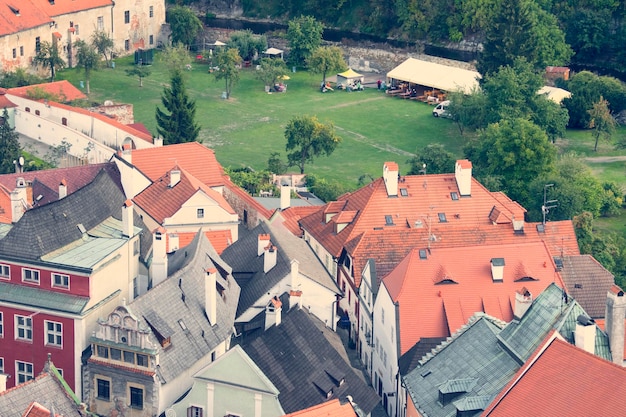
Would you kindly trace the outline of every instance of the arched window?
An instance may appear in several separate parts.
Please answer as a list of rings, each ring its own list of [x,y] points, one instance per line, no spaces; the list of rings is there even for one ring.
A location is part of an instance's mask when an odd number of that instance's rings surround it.
[[[62,120],[62,125],[67,126],[67,118],[63,117]]]

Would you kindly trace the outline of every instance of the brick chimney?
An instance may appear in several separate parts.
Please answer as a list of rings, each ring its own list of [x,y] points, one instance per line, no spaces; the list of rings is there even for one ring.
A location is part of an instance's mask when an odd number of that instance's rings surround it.
[[[502,282],[503,280],[503,276],[505,264],[505,262],[504,258],[492,258],[490,262],[491,263],[491,267],[492,277],[493,282]]]
[[[460,196],[471,196],[472,168],[472,163],[468,160],[457,160],[455,168],[455,177],[459,191]]]
[[[269,246],[265,248],[264,255],[264,273],[268,273],[276,264],[277,260],[277,250],[276,246],[270,244]]]
[[[268,234],[260,234],[259,233],[258,238],[257,256],[261,256],[264,252],[266,247],[270,245],[270,235]]]
[[[217,324],[217,291],[216,284],[217,268],[210,268],[206,270],[205,291],[205,311],[209,320],[209,321],[212,326]]]
[[[398,193],[398,181],[399,169],[397,163],[393,162],[385,162],[383,168],[383,177],[385,184],[388,197],[397,197]]]
[[[27,186],[26,182],[23,177],[19,177],[16,181],[16,187],[10,194],[12,214],[12,222],[15,223],[19,221],[28,207],[27,198],[28,200]]]
[[[65,179],[62,179],[59,185],[58,196],[59,194],[59,200],[65,198],[67,195],[67,184]]]
[[[133,204],[131,200],[127,199],[124,203],[122,209],[122,232],[123,236],[128,238],[134,236],[133,215]]]
[[[514,316],[515,319],[521,319],[526,312],[532,304],[533,298],[532,300],[532,295],[526,287],[522,287],[520,290],[516,291],[515,297]],[[493,269],[493,263],[492,266]]]
[[[595,353],[596,325],[594,320],[584,314],[580,314],[577,318],[574,337],[576,346],[594,355]]]
[[[167,278],[168,262],[166,250],[166,243],[167,239],[166,230],[162,227],[158,227],[153,233],[153,247],[152,262],[150,268],[152,279],[152,286],[154,287]]]
[[[286,185],[282,185],[280,189],[280,207],[281,211],[286,209],[290,207],[291,187]]]
[[[172,169],[170,173],[170,182],[169,187],[172,188],[180,182],[181,176],[181,171],[177,169]]]
[[[271,326],[275,325],[277,326],[281,324],[282,316],[282,302],[275,295],[266,306],[265,321],[265,330],[269,329]]]
[[[613,363],[623,366],[624,354],[624,339],[625,335],[624,328],[624,320],[626,316],[626,297],[623,290],[618,285],[614,285],[608,290],[607,297],[605,315],[605,330],[609,337],[609,344]]]

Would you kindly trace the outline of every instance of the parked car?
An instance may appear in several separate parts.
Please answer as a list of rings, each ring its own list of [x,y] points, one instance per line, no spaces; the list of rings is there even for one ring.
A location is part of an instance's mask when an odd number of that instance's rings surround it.
[[[438,104],[433,110],[433,116],[436,117],[451,117],[451,115],[448,109],[450,103],[449,99]]]

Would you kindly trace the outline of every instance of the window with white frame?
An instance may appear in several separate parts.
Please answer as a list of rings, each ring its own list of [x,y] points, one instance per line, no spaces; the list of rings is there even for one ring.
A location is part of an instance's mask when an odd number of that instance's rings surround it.
[[[140,387],[134,386],[130,386],[129,389],[130,404],[129,404],[131,408],[143,409],[144,399],[144,390]]]
[[[69,288],[69,276],[67,275],[56,273],[52,273],[52,286],[56,288],[70,289]]]
[[[39,271],[34,269],[22,268],[22,281],[30,283],[39,284]]]
[[[21,384],[33,379],[34,378],[33,371],[33,364],[28,362],[16,361],[15,363],[15,367],[16,383]]]
[[[200,407],[194,406],[192,406],[187,409],[187,417],[203,417],[203,409]]]
[[[204,218],[204,209],[202,208],[198,208],[197,211],[197,218]]]
[[[15,315],[15,339],[17,340],[32,341],[32,318],[27,316]]]
[[[149,17],[152,18],[154,17],[154,8],[153,6],[149,6]]]
[[[10,266],[5,264],[0,264],[0,279],[10,279]]]
[[[46,340],[45,344],[48,346],[62,347],[62,323],[55,322],[46,320],[45,322]]]
[[[97,19],[97,30],[102,31],[104,28],[104,20],[103,16],[98,16]]]

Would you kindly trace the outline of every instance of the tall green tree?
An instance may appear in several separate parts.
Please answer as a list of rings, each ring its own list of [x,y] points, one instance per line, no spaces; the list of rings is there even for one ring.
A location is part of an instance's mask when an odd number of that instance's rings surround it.
[[[165,111],[157,107],[156,112],[157,130],[159,135],[163,138],[164,144],[172,144],[190,142],[197,140],[200,131],[200,127],[195,121],[196,105],[195,100],[191,100],[188,96],[184,83],[183,77],[180,72],[176,72],[172,75],[170,87],[165,87],[161,100]]]
[[[0,174],[7,174],[15,172],[15,167],[13,162],[19,158],[21,154],[21,149],[18,140],[18,135],[15,131],[15,128],[10,125],[8,110],[4,108],[0,122]]]
[[[410,163],[411,167],[408,175],[449,173],[454,172],[455,166],[455,160],[454,155],[445,149],[443,145],[435,143],[432,143],[425,146],[424,148],[416,150],[415,156],[408,161]]]
[[[266,58],[262,58],[260,64],[259,69],[255,73],[256,78],[262,81],[265,86],[272,86],[277,83],[278,78],[287,74],[288,70],[285,62],[281,59]]]
[[[177,43],[172,46],[166,46],[159,56],[159,61],[166,66],[171,76],[172,76],[176,73],[181,73],[190,66],[192,61],[189,52],[182,43]]]
[[[599,101],[595,102],[591,110],[589,110],[590,118],[589,128],[591,128],[593,132],[593,136],[595,140],[594,151],[597,151],[597,149],[600,138],[603,138],[609,141],[615,130],[616,123],[610,112],[607,101],[601,95]]]
[[[313,162],[314,158],[323,155],[330,156],[342,140],[336,134],[332,123],[323,124],[314,116],[294,116],[288,123],[285,129],[286,146],[287,156],[289,166],[298,166],[302,175],[304,172],[305,164]]]
[[[244,61],[251,61],[256,56],[260,54],[267,49],[267,37],[264,35],[256,35],[250,30],[246,30],[242,31],[237,31],[232,33],[226,47],[237,49],[240,55]]]
[[[91,39],[91,43],[98,53],[104,57],[105,61],[107,67],[109,67],[111,62],[115,44],[113,40],[107,32],[102,31],[98,30],[93,33]]]
[[[239,65],[241,64],[242,60],[238,53],[238,49],[230,48],[228,49],[223,49],[216,53],[215,58],[215,64],[218,68],[215,72],[216,81],[224,80],[225,84],[226,99],[230,98],[233,86],[237,84],[240,78],[240,74]]]
[[[307,61],[308,67],[310,72],[322,74],[324,84],[326,81],[326,75],[331,72],[340,72],[346,70],[347,66],[343,56],[343,52],[339,47],[333,46],[326,47],[320,47],[314,50]]]
[[[166,22],[170,24],[172,45],[175,45],[181,42],[188,49],[195,41],[197,36],[203,28],[201,21],[189,7],[181,6],[175,6],[168,9],[166,15]]]
[[[321,45],[323,29],[323,25],[311,16],[301,16],[288,21],[287,39],[290,47],[289,60],[295,65],[304,65],[313,51]]]
[[[77,50],[77,66],[81,68],[84,72],[85,77],[87,94],[91,93],[90,92],[90,79],[92,71],[97,70],[99,63],[99,55],[95,48],[90,44],[84,41],[80,40],[75,43]]]
[[[66,64],[60,55],[57,42],[52,42],[42,41],[40,44],[40,48],[33,59],[35,66],[41,66],[50,70],[51,75],[50,80],[54,81],[56,73],[59,70],[65,68]]]

